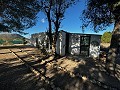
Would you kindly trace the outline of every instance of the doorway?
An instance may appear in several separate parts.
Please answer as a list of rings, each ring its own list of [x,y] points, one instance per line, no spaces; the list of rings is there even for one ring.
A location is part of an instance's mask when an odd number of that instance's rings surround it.
[[[90,36],[81,36],[80,41],[80,55],[89,56],[89,52],[90,44]]]

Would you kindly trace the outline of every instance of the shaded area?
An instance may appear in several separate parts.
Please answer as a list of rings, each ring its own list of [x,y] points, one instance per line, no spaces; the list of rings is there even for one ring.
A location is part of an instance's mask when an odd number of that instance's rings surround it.
[[[24,89],[28,90],[32,89],[31,90],[35,88],[34,85],[35,87],[36,83],[37,79],[33,73],[31,73],[31,71],[27,68],[26,67],[23,63],[19,62],[15,62],[17,59],[9,59],[11,60],[4,61],[1,63],[0,64],[0,90],[26,90]],[[12,61],[14,60],[14,62]]]
[[[40,80],[40,77],[38,77],[33,73],[30,71],[30,69],[25,66],[23,62],[22,62],[17,58],[8,51],[10,50],[4,49],[3,49],[0,51],[4,53],[0,54],[0,90],[38,90],[43,87],[45,87],[47,88],[45,89],[49,88],[49,84],[47,87],[45,86],[47,85],[44,81]],[[16,50],[17,54],[19,52],[17,48]],[[9,54],[9,57],[6,57],[4,56],[8,56]]]
[[[27,48],[25,47],[30,48],[28,47],[33,48],[34,48],[34,46],[28,45],[7,45],[9,46],[5,45],[7,46],[0,46],[0,49],[4,49],[15,48]]]
[[[90,58],[86,58],[81,56],[80,57],[76,56],[72,56],[60,57],[55,58],[54,55],[48,56],[44,56],[40,55],[40,52],[35,49],[29,48],[17,48],[15,49],[11,49],[17,54],[25,61],[34,68],[40,72],[40,76],[37,76],[33,73],[21,62],[15,57],[9,58],[11,57],[7,58],[0,59],[0,90],[41,90],[39,89],[48,90],[101,90],[110,89],[119,90],[120,88],[120,82],[117,78],[113,76],[109,76],[106,72],[104,68],[104,64],[103,64],[98,60]],[[4,50],[6,51],[4,53],[8,54],[8,50]],[[24,50],[21,53],[20,49]]]

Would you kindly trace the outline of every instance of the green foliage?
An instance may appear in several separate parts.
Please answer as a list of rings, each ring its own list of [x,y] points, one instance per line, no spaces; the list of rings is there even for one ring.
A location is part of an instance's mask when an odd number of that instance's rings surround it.
[[[12,32],[12,31],[21,33],[26,34],[22,31],[25,29],[32,27],[34,25],[35,25],[36,20],[36,16],[40,9],[39,4],[40,3],[36,0],[0,0],[0,32]]]
[[[13,44],[23,44],[23,41],[19,39],[15,39],[11,41],[8,41]]]
[[[82,17],[83,23],[82,27],[83,29],[88,26],[91,26],[92,30],[93,28],[95,32],[97,32],[101,30],[105,30],[107,26],[112,25],[110,24],[117,23],[120,19],[120,0],[87,0],[87,8],[83,11],[83,15]]]
[[[0,39],[0,44],[3,44],[5,41],[2,39]]]
[[[76,4],[74,3],[78,0],[40,0],[41,12],[42,10],[45,14],[47,18],[48,22],[48,27],[49,25],[48,29],[48,33],[47,34],[49,38],[50,42],[50,48],[52,48],[52,41],[53,43],[52,36],[52,28],[54,28],[55,32],[54,39],[54,43],[56,43],[57,34],[61,25],[61,23],[64,18],[65,11],[71,6],[74,4]]]
[[[23,40],[19,38],[14,39],[6,40],[0,39],[0,45],[8,45],[19,44],[23,44]]]
[[[106,32],[102,35],[101,39],[102,43],[110,43],[111,42],[112,34],[111,32]]]

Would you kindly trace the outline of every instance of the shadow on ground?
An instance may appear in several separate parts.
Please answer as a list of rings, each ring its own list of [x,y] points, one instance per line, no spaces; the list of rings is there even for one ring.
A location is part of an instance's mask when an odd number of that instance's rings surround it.
[[[116,90],[116,86],[118,90],[120,89],[120,83],[118,79],[112,76],[108,76],[103,69],[101,64],[97,61],[90,58],[75,57],[69,56],[65,57],[51,58],[53,56],[47,56],[43,58],[39,58],[37,61],[31,60],[27,62],[43,74],[41,75],[43,76],[37,76],[33,73],[31,72],[29,68],[28,68],[21,62],[16,58],[0,60],[0,90],[54,90],[52,89],[57,90],[103,90],[107,89],[103,87],[103,84],[107,84],[109,86],[113,86]],[[50,82],[46,82],[46,80],[42,80],[41,77],[48,77]],[[97,80],[105,83],[100,84],[93,82],[91,82],[95,80]],[[21,57],[24,59],[28,57],[30,57],[26,55]],[[112,87],[109,87],[108,89],[110,88]],[[52,86],[51,84],[52,82]]]

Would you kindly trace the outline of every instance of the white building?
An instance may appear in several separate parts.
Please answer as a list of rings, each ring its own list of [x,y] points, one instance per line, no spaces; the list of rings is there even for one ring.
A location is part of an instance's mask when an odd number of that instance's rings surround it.
[[[56,44],[56,53],[62,56],[67,55],[65,54],[78,55],[82,55],[92,57],[99,57],[100,49],[100,47],[101,35],[89,34],[85,34],[73,33],[69,33],[62,30],[60,31],[59,32],[59,33]]]
[[[40,48],[46,47],[44,48],[49,48],[49,39],[46,33],[44,32],[40,32],[42,33],[36,33],[31,35],[31,45],[32,43],[35,47],[37,43],[38,44]]]

